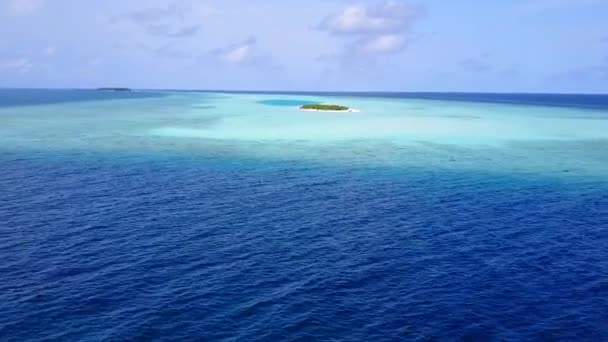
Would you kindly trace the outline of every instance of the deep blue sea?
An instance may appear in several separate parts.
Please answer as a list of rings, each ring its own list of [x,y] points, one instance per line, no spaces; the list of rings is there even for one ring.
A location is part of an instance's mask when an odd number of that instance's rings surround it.
[[[315,122],[296,121],[296,141],[255,129],[260,124],[290,132],[286,115],[305,115],[289,108],[334,94],[234,94],[155,92],[113,93],[76,90],[0,90],[0,235],[0,341],[531,341],[608,341],[608,138],[602,135],[608,121],[607,96],[550,95],[548,102],[510,94],[494,102],[478,93],[415,98],[410,94],[381,98],[362,93],[339,96],[363,109],[359,116],[335,118],[353,121],[345,132],[336,132],[333,119],[319,118],[329,130],[320,136]],[[406,115],[416,128],[430,133],[405,141],[394,136],[408,134],[410,127],[395,131]],[[374,134],[361,130],[359,122],[376,111],[391,114],[389,125],[367,120],[362,126],[374,128]],[[481,140],[470,141],[446,135],[446,130],[480,131]],[[193,134],[168,136],[178,126],[198,129]],[[425,112],[442,114],[421,122]],[[331,130],[341,139],[325,139]]]

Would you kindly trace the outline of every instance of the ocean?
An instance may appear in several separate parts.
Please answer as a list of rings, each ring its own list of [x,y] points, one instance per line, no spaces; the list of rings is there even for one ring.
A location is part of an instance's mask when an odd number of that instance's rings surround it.
[[[157,91],[111,92],[88,90],[50,90],[0,89],[0,341],[443,341],[608,340],[608,95],[397,93],[320,93]],[[317,102],[337,103],[361,110],[357,113],[300,112],[297,106]]]

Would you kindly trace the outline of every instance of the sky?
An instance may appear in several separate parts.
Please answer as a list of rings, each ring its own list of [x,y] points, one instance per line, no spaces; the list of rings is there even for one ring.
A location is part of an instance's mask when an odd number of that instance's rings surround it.
[[[155,89],[277,90],[342,91],[438,91],[608,93],[608,0],[454,0],[178,0],[0,0],[0,87],[79,88],[110,86]]]

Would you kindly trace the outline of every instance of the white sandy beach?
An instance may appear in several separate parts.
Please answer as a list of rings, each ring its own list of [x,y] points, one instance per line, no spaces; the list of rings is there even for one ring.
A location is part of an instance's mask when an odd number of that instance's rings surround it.
[[[297,108],[301,111],[310,112],[317,112],[336,113],[357,113],[361,112],[360,110],[351,108],[347,110],[325,110],[313,109],[309,109]]]

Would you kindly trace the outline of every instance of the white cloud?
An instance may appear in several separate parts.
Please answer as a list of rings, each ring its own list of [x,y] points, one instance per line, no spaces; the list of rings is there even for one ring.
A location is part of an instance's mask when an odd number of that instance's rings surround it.
[[[355,34],[378,33],[395,32],[400,31],[408,27],[414,19],[418,18],[424,11],[421,7],[414,5],[407,5],[393,1],[389,1],[377,6],[355,5],[348,6],[339,13],[328,17],[320,24],[320,28],[334,34]]]
[[[237,64],[242,64],[246,62],[251,58],[252,54],[253,48],[252,44],[247,43],[242,45],[235,47],[227,51],[222,55],[222,59],[227,62]]]
[[[109,22],[110,26],[127,26],[123,29],[128,29],[133,26],[138,29],[151,36],[170,38],[184,38],[196,36],[202,28],[202,23],[211,16],[216,16],[221,12],[211,5],[210,2],[201,0],[175,0],[163,7],[155,7],[143,8],[110,18]]]
[[[257,42],[254,38],[250,38],[240,43],[236,44],[223,48],[215,50],[212,53],[225,63],[240,65],[252,63],[261,60],[261,57],[256,55],[257,46]]]
[[[345,56],[351,56],[353,52],[366,56],[381,55],[396,53],[403,50],[406,46],[411,27],[414,22],[425,14],[425,8],[418,5],[394,1],[386,1],[375,5],[369,5],[357,4],[348,6],[338,13],[329,16],[320,23],[318,28],[331,34],[340,36],[347,40]]]
[[[11,59],[0,61],[0,69],[5,71],[23,73],[21,74],[28,73],[32,69],[33,65],[29,59],[25,58],[14,58],[16,59]]]
[[[259,50],[261,50],[256,39],[252,37],[244,41],[221,48],[210,51],[210,55],[217,60],[227,65],[247,67],[252,67],[256,69],[273,70],[279,70],[283,67],[273,59],[272,56],[264,54]]]
[[[364,52],[375,54],[380,54],[393,53],[402,50],[405,46],[406,41],[404,36],[397,34],[383,34],[385,35],[374,36],[361,42],[360,46]]]
[[[38,10],[46,4],[46,0],[8,0],[8,9],[11,14],[19,16],[27,16],[32,14]]]

